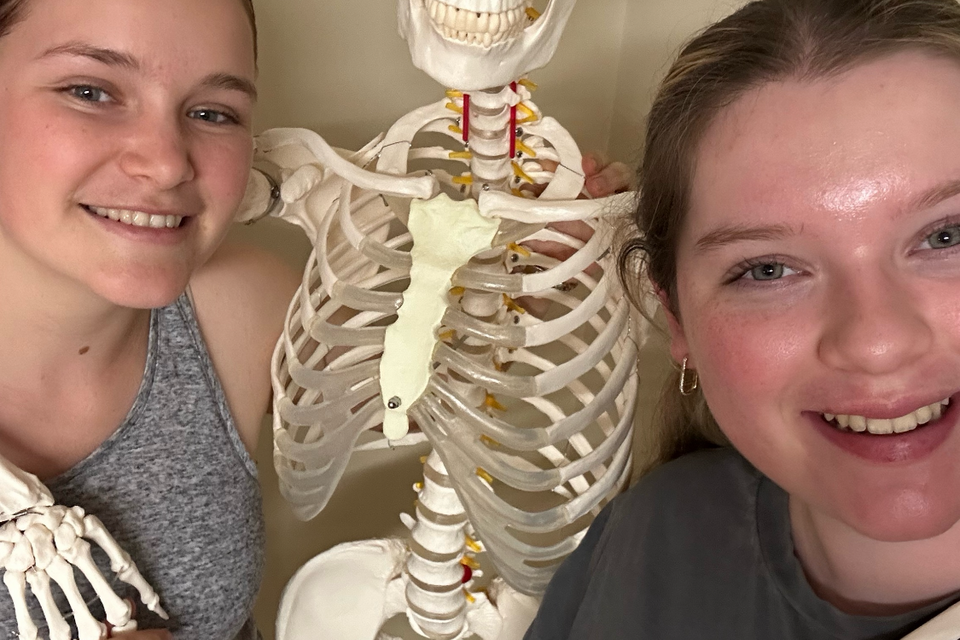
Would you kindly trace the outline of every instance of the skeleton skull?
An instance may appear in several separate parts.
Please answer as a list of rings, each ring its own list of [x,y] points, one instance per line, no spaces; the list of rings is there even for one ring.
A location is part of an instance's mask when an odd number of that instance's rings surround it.
[[[399,30],[408,43],[414,64],[444,86],[465,91],[473,91],[503,86],[547,64],[553,55],[576,0],[552,0],[545,13],[528,26],[531,0],[398,0]]]

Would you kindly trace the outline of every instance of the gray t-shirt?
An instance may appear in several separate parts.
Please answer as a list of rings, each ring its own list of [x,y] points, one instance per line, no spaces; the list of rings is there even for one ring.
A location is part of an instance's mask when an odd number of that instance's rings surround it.
[[[960,593],[912,613],[885,617],[852,616],[844,613],[814,594],[794,553],[786,493],[731,449],[717,449],[686,455],[656,470],[603,510],[576,551],[563,563],[547,589],[541,609],[524,640],[693,640],[703,638],[714,640],[897,640],[960,598]]]

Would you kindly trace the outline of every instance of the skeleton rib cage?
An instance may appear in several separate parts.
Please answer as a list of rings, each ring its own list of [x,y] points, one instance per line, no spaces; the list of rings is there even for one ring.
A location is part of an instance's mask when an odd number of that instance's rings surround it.
[[[629,473],[631,425],[636,397],[635,370],[636,344],[627,334],[629,308],[614,279],[606,232],[597,218],[585,221],[599,231],[586,243],[555,228],[505,221],[492,248],[457,271],[451,283],[450,304],[443,318],[428,388],[409,413],[441,457],[475,530],[502,576],[519,591],[539,595],[559,562],[575,548],[591,518],[625,483]],[[330,206],[318,219],[315,245],[301,287],[289,310],[286,330],[275,355],[275,459],[284,494],[301,517],[312,517],[323,507],[346,466],[349,451],[384,420],[377,373],[387,328],[395,319],[409,281],[411,237],[401,216],[409,203],[338,180],[328,188]],[[439,134],[461,145],[457,120],[445,101],[409,114],[357,161],[374,161],[379,171],[406,172],[405,160],[425,166],[450,192],[459,186],[447,166],[471,162],[445,146],[411,147],[410,123],[429,121],[419,132]],[[547,118],[542,126],[527,126],[520,144],[560,163],[557,173],[568,173],[543,194],[574,199],[582,188],[583,178],[568,167],[579,167],[580,155],[563,130]],[[569,248],[573,255],[562,261],[524,247],[531,240],[550,241]],[[531,159],[518,167],[536,183],[550,183],[555,175]],[[520,306],[519,298],[550,302],[548,315],[542,320]]]

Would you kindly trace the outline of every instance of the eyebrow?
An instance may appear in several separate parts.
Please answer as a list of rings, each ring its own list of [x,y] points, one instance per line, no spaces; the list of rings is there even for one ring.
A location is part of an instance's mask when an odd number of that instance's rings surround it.
[[[37,60],[51,57],[65,55],[85,57],[110,66],[122,67],[131,70],[138,70],[140,66],[136,58],[128,54],[111,49],[103,48],[76,41],[59,45],[48,49],[38,56]]]
[[[796,235],[800,232],[790,225],[780,224],[754,226],[742,225],[729,225],[720,227],[709,232],[697,240],[695,247],[699,250],[704,251],[716,249],[729,244],[745,241],[754,241],[775,240]]]
[[[42,53],[37,59],[63,55],[85,57],[109,66],[118,67],[132,71],[137,71],[141,69],[139,61],[132,55],[116,50],[95,46],[81,42],[69,42],[51,48]],[[258,95],[255,85],[248,79],[232,74],[220,72],[210,74],[201,80],[200,86],[216,89],[221,89],[240,92],[248,95],[252,100],[256,101]]]
[[[921,210],[932,207],[948,199],[960,194],[960,179],[955,179],[935,186],[921,194],[911,203],[909,211]]]
[[[250,81],[242,77],[226,73],[213,73],[203,79],[200,84],[209,88],[237,91],[248,94],[255,102],[258,96],[255,85]]]

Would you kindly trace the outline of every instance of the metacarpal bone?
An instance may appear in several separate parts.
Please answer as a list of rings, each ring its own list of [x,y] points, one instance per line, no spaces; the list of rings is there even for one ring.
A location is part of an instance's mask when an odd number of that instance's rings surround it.
[[[106,634],[106,626],[96,620],[87,607],[76,583],[72,566],[58,554],[47,568],[47,573],[58,585],[66,597],[72,611],[80,640],[101,640]]]
[[[26,604],[26,582],[24,572],[8,570],[3,575],[3,581],[9,592],[14,605],[19,632],[19,640],[39,640],[38,629],[30,614]]]
[[[63,557],[81,571],[94,589],[104,608],[107,620],[112,625],[116,627],[122,627],[130,621],[133,612],[132,607],[128,602],[120,598],[112,589],[110,585],[98,569],[92,557],[89,543],[82,539],[77,539],[72,547],[62,550]]]
[[[40,569],[32,569],[26,573],[26,579],[33,593],[40,605],[46,620],[49,633],[49,640],[71,640],[71,631],[69,625],[60,612],[54,599],[50,585],[50,579],[47,573]]]

